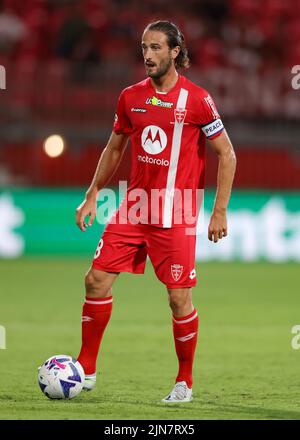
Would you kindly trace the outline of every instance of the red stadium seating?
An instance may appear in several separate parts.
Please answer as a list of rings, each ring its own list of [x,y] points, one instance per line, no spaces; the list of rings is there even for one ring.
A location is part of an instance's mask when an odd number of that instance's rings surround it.
[[[17,181],[30,185],[73,186],[88,185],[96,167],[102,149],[97,145],[91,145],[75,148],[69,143],[64,154],[54,159],[49,158],[43,150],[41,142],[34,143],[10,144],[0,150],[0,162],[5,163],[9,172],[15,176]],[[300,157],[294,154],[286,148],[273,148],[269,146],[263,150],[252,146],[244,146],[237,150],[238,166],[234,184],[235,188],[272,189],[293,190],[300,189]],[[207,154],[206,177],[206,187],[215,187],[217,172],[217,156],[208,149]],[[117,184],[119,180],[125,180],[129,178],[130,172],[130,148],[128,148],[118,171],[112,180],[112,184]]]

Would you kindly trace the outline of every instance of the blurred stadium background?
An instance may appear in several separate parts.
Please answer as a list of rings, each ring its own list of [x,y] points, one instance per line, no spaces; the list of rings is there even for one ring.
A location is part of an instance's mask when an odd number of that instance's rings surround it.
[[[31,253],[90,252],[99,231],[92,231],[86,238],[76,234],[69,240],[72,229],[69,207],[73,210],[90,181],[100,153],[110,133],[117,99],[121,89],[145,77],[140,48],[140,37],[146,22],[166,16],[181,26],[186,37],[192,64],[186,75],[209,90],[215,99],[237,152],[238,166],[231,205],[232,235],[216,248],[205,241],[202,246],[202,257],[210,259],[243,259],[300,260],[300,204],[297,192],[300,188],[300,91],[292,88],[292,67],[300,60],[300,0],[267,0],[262,4],[257,0],[188,0],[175,6],[173,1],[71,0],[0,0],[0,64],[6,67],[6,90],[1,90],[0,109],[0,183],[2,190],[0,201],[0,257],[13,257]],[[207,150],[206,203],[210,207],[212,195],[208,189],[215,187],[217,161],[211,152]],[[43,148],[45,139],[54,134],[62,136],[65,150],[57,157],[49,157]],[[130,165],[130,149],[112,183],[128,179]]]
[[[300,63],[300,0],[187,0],[175,3],[170,0],[84,0],[0,0],[0,64],[6,68],[6,89],[0,90],[0,322],[7,330],[7,350],[0,350],[3,372],[0,376],[0,418],[89,418],[144,418],[300,418],[296,402],[300,400],[292,378],[299,365],[297,354],[290,346],[291,328],[298,320],[299,302],[300,216],[300,90],[292,87],[292,67]],[[48,405],[37,389],[35,373],[37,364],[56,352],[78,353],[80,337],[80,307],[83,290],[83,277],[96,247],[102,228],[96,224],[83,235],[75,226],[75,209],[81,201],[112,128],[115,106],[121,89],[145,78],[140,47],[140,36],[146,24],[155,19],[170,19],[182,27],[193,66],[184,74],[211,92],[237,152],[238,165],[229,212],[229,236],[216,245],[211,244],[203,233],[198,239],[197,258],[205,261],[200,264],[201,285],[194,295],[204,324],[201,328],[201,344],[195,372],[197,401],[189,412],[168,412],[152,404],[158,392],[164,395],[176,362],[174,356],[168,311],[161,287],[149,267],[144,278],[124,276],[115,290],[126,291],[115,299],[118,303],[103,346],[102,385],[94,396],[80,397],[76,406]],[[205,219],[208,223],[216,184],[217,158],[207,149]],[[130,148],[112,182],[113,187],[130,175]],[[128,380],[128,371],[138,365],[134,380]],[[161,377],[156,374],[157,353],[160,361]],[[59,134],[62,141],[48,137]],[[131,350],[133,337],[136,350]]]

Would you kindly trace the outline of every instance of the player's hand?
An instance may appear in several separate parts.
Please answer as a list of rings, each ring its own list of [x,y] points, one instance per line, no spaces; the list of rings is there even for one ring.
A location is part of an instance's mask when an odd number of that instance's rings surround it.
[[[84,232],[85,232],[87,227],[92,225],[94,220],[96,216],[96,207],[97,205],[96,198],[93,198],[89,199],[84,199],[84,201],[77,207],[76,212],[76,223],[80,230]],[[85,219],[88,215],[89,217],[88,223],[86,223]]]
[[[219,239],[223,239],[222,238],[227,236],[227,222],[226,211],[222,212],[216,212],[214,211],[211,217],[208,229],[208,237],[210,241],[214,241],[214,243],[217,243]]]

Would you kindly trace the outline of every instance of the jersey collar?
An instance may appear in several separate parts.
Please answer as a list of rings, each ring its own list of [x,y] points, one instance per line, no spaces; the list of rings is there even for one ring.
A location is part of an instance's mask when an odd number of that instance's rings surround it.
[[[152,93],[153,93],[163,98],[168,96],[174,92],[180,87],[182,78],[182,75],[178,74],[177,82],[175,84],[167,93],[157,92],[153,86],[151,80],[149,76],[147,79],[147,84],[150,89],[151,89]]]

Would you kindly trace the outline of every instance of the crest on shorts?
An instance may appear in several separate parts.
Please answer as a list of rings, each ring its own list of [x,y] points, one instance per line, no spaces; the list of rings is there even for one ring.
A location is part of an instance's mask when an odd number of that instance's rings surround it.
[[[172,264],[171,267],[171,273],[174,280],[176,282],[181,278],[183,271],[183,266],[179,264]]]

